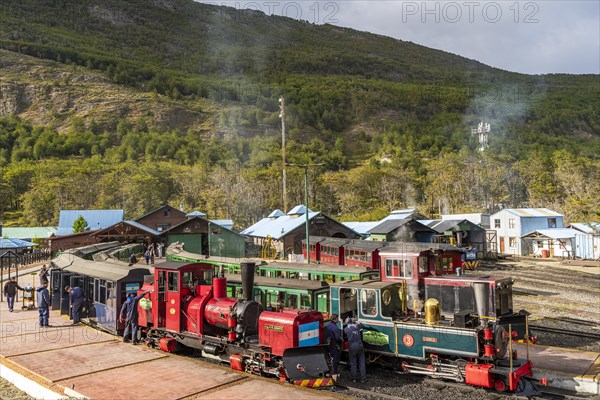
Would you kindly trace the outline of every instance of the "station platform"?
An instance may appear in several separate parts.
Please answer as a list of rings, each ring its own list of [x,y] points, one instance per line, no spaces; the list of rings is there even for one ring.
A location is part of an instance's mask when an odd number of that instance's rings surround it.
[[[546,378],[550,379],[549,386],[587,394],[600,395],[600,353],[540,345],[535,345],[529,344],[529,359],[533,362],[534,379]],[[527,345],[520,343],[513,344],[513,348],[517,350],[520,358],[525,358],[527,353]]]
[[[34,398],[57,399],[66,397],[102,399],[160,398],[165,399],[234,399],[238,398],[262,400],[299,399],[313,400],[338,397],[334,394],[300,387],[233,371],[226,366],[214,365],[202,361],[162,352],[141,345],[137,346],[121,342],[118,338],[84,325],[72,326],[67,318],[51,311],[49,328],[38,328],[38,310],[21,310],[16,307],[13,313],[8,312],[3,301],[0,312],[0,375]]]

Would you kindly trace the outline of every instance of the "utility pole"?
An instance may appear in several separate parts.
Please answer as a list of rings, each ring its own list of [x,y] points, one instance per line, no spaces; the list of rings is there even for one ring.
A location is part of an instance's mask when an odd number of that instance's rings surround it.
[[[306,210],[305,215],[306,219],[305,226],[306,244],[307,256],[307,263],[310,264],[310,251],[309,228],[309,217],[308,194],[308,167],[324,166],[323,162],[318,164],[306,164],[302,165],[294,164],[287,164],[287,166],[293,166],[305,169],[304,170],[304,175],[305,197],[305,204]]]
[[[282,132],[282,182],[283,210],[285,214],[287,211],[287,201],[286,178],[286,163],[285,130],[285,100],[282,95],[279,99],[279,106],[280,112],[279,117],[281,118]]]

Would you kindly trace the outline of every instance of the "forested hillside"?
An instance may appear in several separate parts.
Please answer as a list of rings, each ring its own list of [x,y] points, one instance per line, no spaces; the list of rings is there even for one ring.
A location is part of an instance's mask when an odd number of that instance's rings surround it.
[[[554,75],[532,76],[502,71],[462,57],[410,43],[330,25],[320,25],[254,12],[201,4],[186,0],[5,1],[0,9],[0,194],[0,218],[9,224],[45,225],[55,223],[60,208],[124,208],[131,219],[167,201],[206,212],[212,218],[232,218],[242,227],[281,206],[281,138],[277,99],[285,95],[288,163],[324,163],[310,172],[310,206],[342,219],[376,219],[395,208],[417,206],[425,213],[480,211],[505,206],[546,206],[565,213],[569,220],[598,220],[600,213],[600,84],[598,75]],[[303,202],[302,172],[288,168],[289,206]],[[480,153],[471,130],[481,120],[491,123],[490,149]]]

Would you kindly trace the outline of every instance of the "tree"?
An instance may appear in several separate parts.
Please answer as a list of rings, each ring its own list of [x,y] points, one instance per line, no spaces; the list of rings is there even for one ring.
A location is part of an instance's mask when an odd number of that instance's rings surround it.
[[[73,226],[73,233],[79,233],[88,230],[88,224],[86,220],[81,215],[74,221]]]

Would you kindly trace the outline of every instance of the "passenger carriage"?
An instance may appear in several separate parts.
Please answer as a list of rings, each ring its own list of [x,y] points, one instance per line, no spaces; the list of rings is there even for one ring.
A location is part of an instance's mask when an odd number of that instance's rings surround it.
[[[75,252],[68,251],[62,254],[52,260],[50,283],[52,310],[59,310],[62,315],[70,315],[69,294],[64,290],[66,286],[81,287],[84,298],[81,314],[82,321],[112,333],[116,334],[124,329],[124,325],[119,321],[119,313],[128,293],[137,293],[147,279],[151,277],[151,268],[142,266],[134,268],[129,267],[127,263],[93,261],[77,256]]]

